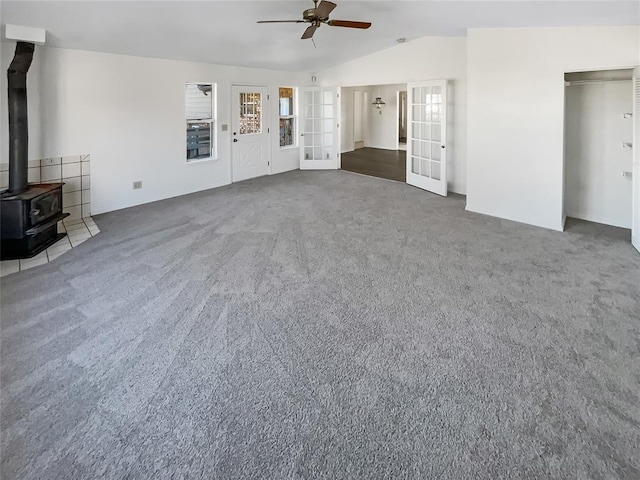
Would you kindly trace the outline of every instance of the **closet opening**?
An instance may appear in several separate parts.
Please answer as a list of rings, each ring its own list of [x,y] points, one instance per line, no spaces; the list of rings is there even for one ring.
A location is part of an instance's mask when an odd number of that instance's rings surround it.
[[[633,127],[633,69],[565,73],[564,175],[564,189],[563,208],[565,220],[565,231],[600,232],[608,229],[602,226],[618,227],[607,232],[619,237],[631,238],[633,194],[632,175],[633,156],[632,149]]]

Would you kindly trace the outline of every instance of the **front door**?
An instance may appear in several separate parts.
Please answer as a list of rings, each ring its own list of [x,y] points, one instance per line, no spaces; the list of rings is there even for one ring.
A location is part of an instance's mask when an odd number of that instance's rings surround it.
[[[232,181],[236,182],[251,178],[267,175],[269,171],[269,140],[268,117],[268,88],[261,86],[244,86],[232,85]]]
[[[443,196],[447,196],[446,128],[447,84],[446,79],[408,84],[408,109],[407,170],[407,183]]]
[[[339,150],[338,117],[339,107],[337,88],[307,88],[301,89],[302,107],[302,113],[301,124],[302,128],[301,139],[301,147],[300,170],[338,169],[339,164]]]

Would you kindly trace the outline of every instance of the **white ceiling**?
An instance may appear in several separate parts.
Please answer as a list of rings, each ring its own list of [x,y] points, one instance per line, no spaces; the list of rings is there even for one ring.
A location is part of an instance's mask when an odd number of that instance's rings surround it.
[[[256,20],[299,19],[303,10],[313,6],[312,0],[204,1],[11,1],[3,0],[0,4],[0,18],[3,25],[7,23],[47,29],[47,44],[52,46],[105,52],[233,65],[313,72],[371,53],[394,46],[398,38],[404,37],[408,40],[430,35],[463,36],[469,27],[583,26],[640,25],[640,0],[610,0],[588,1],[575,0],[443,1],[372,1],[332,0],[339,5],[331,15],[332,19],[371,21],[374,25],[368,30],[355,30],[323,25],[315,34],[316,49],[310,40],[300,40],[306,24],[278,24],[256,25]]]

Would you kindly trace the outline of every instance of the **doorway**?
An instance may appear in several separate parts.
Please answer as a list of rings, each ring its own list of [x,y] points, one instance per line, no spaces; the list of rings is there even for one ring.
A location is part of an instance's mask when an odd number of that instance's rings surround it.
[[[366,127],[364,122],[366,118],[365,104],[367,95],[366,92],[360,91],[354,91],[353,126],[353,137],[354,149],[357,150],[365,147],[365,141],[364,134]]]
[[[407,150],[407,91],[399,91],[398,94],[397,106],[398,114],[398,150]]]
[[[302,110],[300,121],[301,129],[300,170],[329,170],[338,169],[340,164],[340,142],[339,127],[340,97],[336,88],[330,87],[309,87],[300,89],[300,94]]]
[[[402,112],[404,119],[402,126],[406,135],[407,123],[406,116],[407,108],[406,100],[407,84],[391,84],[389,85],[368,85],[342,88],[341,95],[343,102],[343,116],[340,128],[342,141],[342,156],[341,169],[348,171],[398,181],[406,182],[406,149],[401,149],[399,145],[401,124],[400,117]],[[405,105],[400,107],[400,99],[404,91]]]
[[[252,86],[232,85],[232,181],[236,182],[269,174],[269,154],[268,100],[268,86]]]
[[[633,105],[632,70],[613,70],[608,71],[565,73],[565,144],[564,187],[564,214],[567,219],[575,219],[627,229],[630,237],[632,224],[632,167]],[[566,225],[567,230],[576,221],[570,221]]]

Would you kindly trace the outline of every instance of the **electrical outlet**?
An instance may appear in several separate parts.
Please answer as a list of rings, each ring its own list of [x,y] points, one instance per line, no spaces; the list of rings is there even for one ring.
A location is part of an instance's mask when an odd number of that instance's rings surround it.
[[[142,181],[134,181],[133,184],[133,189],[142,189]]]

